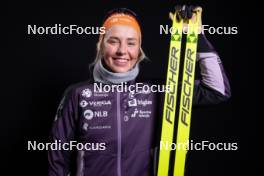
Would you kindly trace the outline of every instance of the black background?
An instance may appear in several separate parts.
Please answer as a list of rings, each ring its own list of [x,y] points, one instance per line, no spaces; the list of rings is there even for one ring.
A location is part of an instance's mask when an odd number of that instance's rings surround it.
[[[136,1],[98,1],[87,3],[71,3],[38,2],[8,3],[8,11],[5,15],[7,44],[4,48],[2,63],[2,92],[1,97],[3,108],[1,128],[2,132],[1,150],[4,154],[1,158],[4,168],[8,171],[6,175],[47,175],[47,151],[27,151],[27,141],[47,142],[48,135],[63,91],[71,84],[89,79],[89,71],[88,66],[95,56],[95,46],[99,35],[27,35],[27,25],[52,26],[57,23],[65,26],[73,24],[81,26],[100,26],[105,13],[112,8],[121,7],[129,7],[137,13],[142,23],[143,43],[143,49],[152,62],[142,65],[143,75],[148,78],[165,78],[165,73],[170,35],[159,35],[159,25],[171,24],[167,13],[172,10],[175,4],[188,4],[199,5],[203,7],[203,23],[212,26],[237,26],[239,34],[235,35],[213,35],[207,34],[207,37],[215,47],[222,60],[232,88],[232,98],[226,103],[217,106],[195,109],[192,120],[191,138],[196,141],[208,140],[212,142],[238,142],[239,151],[191,151],[188,163],[188,170],[191,176],[240,175],[254,175],[253,162],[256,151],[254,147],[256,142],[255,129],[255,116],[253,99],[256,95],[253,78],[249,76],[250,58],[245,44],[247,31],[242,22],[248,20],[242,9],[242,4],[238,2],[210,1],[163,1],[149,2],[140,0]]]

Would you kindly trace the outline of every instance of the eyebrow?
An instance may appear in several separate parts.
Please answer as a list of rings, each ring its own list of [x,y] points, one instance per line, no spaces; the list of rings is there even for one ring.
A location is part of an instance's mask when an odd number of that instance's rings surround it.
[[[135,38],[129,38],[126,40],[133,41],[137,41],[137,39]]]
[[[118,37],[112,36],[107,39],[111,39],[120,40]],[[135,38],[127,38],[128,41],[137,41],[137,39]]]
[[[119,40],[119,38],[117,37],[111,36],[107,39],[114,39]]]

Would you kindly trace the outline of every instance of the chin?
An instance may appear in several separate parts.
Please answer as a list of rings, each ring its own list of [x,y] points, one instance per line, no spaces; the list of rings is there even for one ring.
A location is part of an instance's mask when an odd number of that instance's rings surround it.
[[[112,71],[116,73],[124,73],[129,71],[131,69],[127,68],[112,68]]]
[[[129,71],[129,69],[115,69],[114,72],[119,73],[124,73]]]

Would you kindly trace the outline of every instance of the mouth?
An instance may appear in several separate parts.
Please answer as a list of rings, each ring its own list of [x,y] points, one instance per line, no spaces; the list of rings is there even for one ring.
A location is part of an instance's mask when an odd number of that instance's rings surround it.
[[[115,57],[114,59],[113,57],[114,64],[118,66],[125,66],[129,61],[129,59],[123,58],[119,58]]]

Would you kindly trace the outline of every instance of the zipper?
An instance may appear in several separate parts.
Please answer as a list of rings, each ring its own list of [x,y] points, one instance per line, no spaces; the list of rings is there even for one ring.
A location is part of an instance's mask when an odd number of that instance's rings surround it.
[[[121,176],[121,141],[122,143],[121,134],[121,116],[120,99],[120,92],[117,91],[117,176]]]

